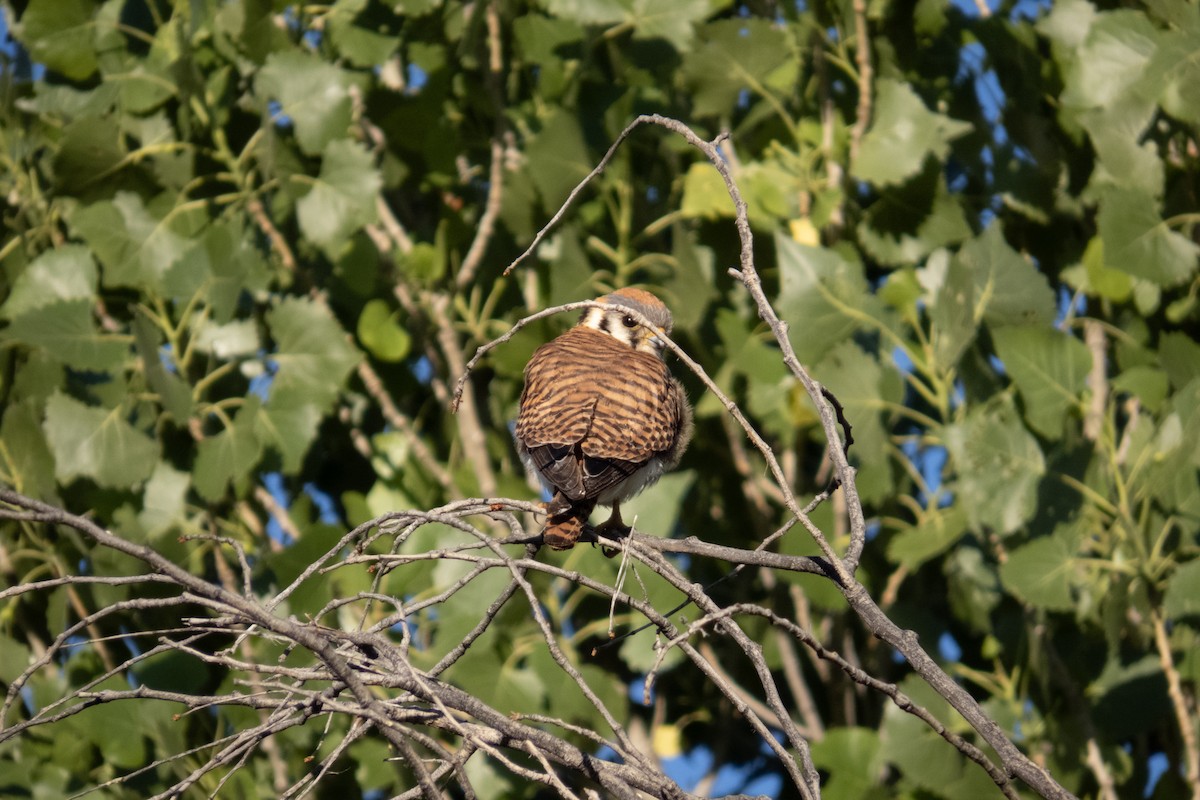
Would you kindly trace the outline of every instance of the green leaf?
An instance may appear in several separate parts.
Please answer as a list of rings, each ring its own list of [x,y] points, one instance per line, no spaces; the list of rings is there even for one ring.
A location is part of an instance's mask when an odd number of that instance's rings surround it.
[[[883,264],[898,266],[918,263],[935,250],[959,242],[971,236],[972,232],[959,198],[949,192],[940,171],[930,162],[933,167],[902,186],[888,189],[868,209],[857,229],[864,250]]]
[[[905,781],[922,788],[931,796],[942,798],[986,798],[997,794],[995,787],[983,770],[947,746],[945,740],[921,720],[889,703],[884,713],[884,721],[879,734],[880,748],[879,757],[892,765],[903,774]],[[928,687],[912,676],[900,683],[903,693],[939,719],[947,720],[947,727],[956,731],[964,724],[956,713]],[[910,791],[909,796],[923,796]],[[889,791],[885,796],[895,796]]]
[[[357,364],[360,356],[347,340],[348,336],[325,304],[303,298],[287,298],[265,315],[277,348],[271,358],[279,365],[270,392],[298,392],[319,408],[326,409],[334,402],[348,374]]]
[[[888,425],[891,415],[887,409],[902,403],[904,392],[902,380],[895,367],[882,365],[875,357],[862,350],[853,340],[843,340],[827,353],[820,363],[813,367],[813,373],[839,400],[853,424],[855,443],[850,455],[858,464],[860,474],[859,489],[868,503],[891,491],[890,466],[886,459],[874,457],[887,451],[890,444]]]
[[[294,388],[290,390],[273,388],[271,395],[260,416],[257,429],[261,440],[274,446],[280,453],[282,459],[281,468],[285,474],[296,474],[300,472],[304,457],[315,438],[325,414],[325,407],[317,405],[301,392]]]
[[[357,328],[357,335],[362,344],[379,360],[387,362],[397,362],[403,360],[410,350],[411,338],[405,329],[398,324],[398,312],[393,312],[386,301],[374,298],[365,305],[359,317]]]
[[[1176,118],[1200,127],[1200,39],[1194,26],[1191,30],[1172,30],[1159,33],[1159,41],[1150,66],[1147,70],[1146,82],[1151,85],[1161,87],[1158,99],[1164,111]]]
[[[671,239],[674,268],[671,277],[662,281],[661,285],[667,301],[673,312],[676,330],[690,330],[707,318],[709,305],[717,295],[714,276],[715,270],[715,255],[712,249],[699,244],[693,232],[681,222],[672,227]]]
[[[1105,191],[1101,198],[1097,223],[1100,236],[1104,244],[1104,262],[1110,266],[1163,287],[1176,286],[1189,280],[1196,271],[1200,248],[1185,236],[1168,228],[1159,213],[1159,205],[1154,198],[1140,191],[1112,188]]]
[[[106,409],[87,406],[61,393],[54,393],[47,402],[43,429],[55,460],[56,478],[65,485],[82,476],[90,478],[102,487],[131,488],[149,477],[158,461],[159,447],[155,441],[133,427],[123,418],[121,409]]]
[[[1108,264],[1105,259],[1103,241],[1098,235],[1089,240],[1082,259],[1083,273],[1084,280],[1068,280],[1072,285],[1082,289],[1090,294],[1121,302],[1128,300],[1133,291],[1134,279],[1130,274]]]
[[[1164,164],[1155,145],[1142,139],[1154,109],[1153,104],[1146,99],[1135,96],[1123,98],[1117,104],[1078,113],[1078,119],[1090,136],[1098,158],[1097,167],[1091,178],[1091,186],[1096,187],[1111,184],[1157,197],[1162,194],[1164,182]]]
[[[1179,331],[1173,331],[1162,335],[1159,344],[1159,358],[1171,384],[1179,391],[1200,376],[1200,344],[1187,334]]]
[[[195,330],[192,345],[201,352],[209,353],[223,360],[255,355],[261,346],[260,331],[254,320],[244,319],[220,325],[207,321],[202,321]]]
[[[1091,353],[1083,342],[1064,333],[1042,326],[1000,328],[992,332],[997,354],[1017,386],[1024,402],[1025,417],[1036,431],[1049,439],[1056,440],[1062,437],[1064,419],[1068,411],[1082,402],[1081,396],[1092,364]]]
[[[686,218],[715,219],[734,216],[735,210],[725,184],[719,173],[707,163],[693,163],[688,167],[683,179],[683,194],[680,211]]]
[[[0,681],[7,685],[11,685],[15,679],[30,666],[31,652],[24,644],[4,634],[0,634]]]
[[[957,475],[957,504],[966,510],[972,528],[976,530],[992,529],[1002,534],[1012,533],[1033,516],[1037,508],[1037,486],[1045,470],[1044,458],[1036,439],[1026,431],[1009,401],[999,401],[970,410],[965,421],[946,427],[944,439]]]
[[[395,7],[397,11],[416,17],[425,15],[439,7],[444,0],[399,0]]]
[[[962,537],[966,530],[967,521],[966,514],[959,505],[946,508],[936,508],[924,514],[915,525],[899,532],[888,544],[887,553],[889,560],[912,570],[934,557],[944,552]]]
[[[545,122],[540,132],[529,141],[526,150],[526,168],[540,195],[545,208],[557,208],[566,198],[569,193],[593,168],[578,120],[567,111],[558,109]]]
[[[1151,495],[1165,507],[1186,518],[1200,517],[1200,451],[1194,444],[1200,440],[1200,379],[1194,379],[1169,398],[1162,420],[1153,444],[1154,449],[1141,480]]]
[[[239,410],[231,425],[216,435],[205,438],[196,446],[197,453],[193,470],[193,482],[200,495],[211,503],[219,500],[230,482],[240,485],[262,458],[263,446],[255,432],[256,416],[262,403],[256,394],[246,396],[246,402]]]
[[[660,481],[640,495],[622,504],[622,514],[626,524],[633,525],[636,518],[636,530],[667,538],[674,535],[676,523],[683,506],[683,501],[695,481],[696,475],[694,471],[688,470],[665,475]]]
[[[883,760],[881,756],[881,743],[879,733],[869,728],[853,727],[840,727],[828,731],[822,740],[812,743],[812,758],[815,765],[830,777],[822,786],[822,797],[826,800],[867,800],[878,787],[879,778],[882,774]]]
[[[1075,605],[1071,590],[1071,578],[1074,573],[1074,548],[1061,536],[1054,535],[1040,538],[1009,552],[1008,559],[1000,566],[1000,578],[1006,589],[1026,603],[1038,609],[1054,611],[1070,611]]]
[[[158,332],[146,317],[139,316],[134,319],[133,326],[138,354],[142,362],[147,381],[152,389],[158,394],[160,403],[174,418],[176,424],[183,424],[192,413],[192,397],[190,388],[179,375],[169,371],[164,363],[164,357],[159,350],[161,342]]]
[[[417,242],[408,253],[397,253],[397,266],[408,276],[420,285],[430,285],[435,283],[446,273],[446,262],[443,252],[437,247],[427,242]]]
[[[1101,13],[1088,28],[1081,47],[1076,51],[1074,60],[1065,71],[1065,84],[1060,100],[1066,106],[1073,108],[1102,108],[1110,106],[1136,87],[1155,50],[1157,31],[1144,14],[1131,10]]]
[[[121,770],[132,770],[146,763],[146,740],[142,730],[140,714],[130,714],[127,707],[119,703],[102,703],[86,709],[71,719],[71,725],[78,736],[92,743],[99,751],[103,762]],[[94,690],[127,691],[128,686],[123,679],[112,677],[94,686]],[[118,729],[122,734],[113,735]]]
[[[1200,560],[1191,560],[1175,569],[1168,582],[1164,598],[1163,608],[1168,617],[1175,621],[1185,617],[1200,618]]]
[[[118,56],[123,63],[119,67],[122,106],[125,111],[140,115],[148,115],[168,100],[179,94],[174,63],[178,49],[178,42],[184,34],[180,30],[180,17],[174,15],[158,26],[149,52],[144,56],[128,52],[122,53]],[[114,72],[113,66],[106,63],[106,71]]]
[[[693,113],[699,116],[712,115],[724,117],[731,113],[743,89],[758,95],[769,93],[771,85],[787,85],[794,79],[799,61],[790,57],[791,41],[785,29],[765,19],[750,18],[721,20],[704,25],[699,32],[701,43],[684,58],[680,74],[693,96]],[[788,74],[784,76],[772,76],[777,70]]]
[[[68,245],[47,251],[38,256],[13,282],[11,292],[0,310],[0,317],[11,320],[17,318],[24,312],[40,308],[56,301],[91,300],[95,293],[98,281],[98,272],[87,248],[77,245]]]
[[[354,24],[355,20],[367,7],[367,0],[338,0],[326,17],[326,30],[338,53],[352,66],[362,68],[373,67],[384,63],[396,50],[400,43],[400,37]]]
[[[1089,30],[1098,15],[1095,6],[1086,0],[1059,0],[1053,7],[1048,15],[1039,20],[1036,26],[1038,32],[1050,39],[1067,54],[1073,56],[1083,44]]]
[[[127,337],[99,333],[93,320],[91,299],[55,302],[24,313],[0,333],[0,339],[18,341],[31,346],[43,348],[49,355],[76,369],[102,372],[113,370],[122,363],[129,354],[130,343]]]
[[[972,127],[969,123],[957,121],[929,110],[908,84],[885,78],[877,81],[874,119],[862,142],[856,159],[852,166],[852,173],[855,177],[883,186],[899,184],[921,172],[928,157],[941,161],[948,155],[950,141],[970,131]]]
[[[545,0],[544,4],[547,11],[554,17],[561,17],[583,25],[609,25],[618,23],[625,20],[630,0]]]
[[[1055,295],[1046,276],[1027,258],[1019,254],[1008,245],[998,222],[994,222],[977,237],[965,243],[954,258],[969,266],[974,277],[976,302],[983,306],[983,320],[990,325],[1029,324],[1050,324],[1054,320],[1056,307]]]
[[[191,477],[189,473],[178,471],[165,462],[160,462],[155,465],[153,472],[145,486],[141,509],[138,513],[138,521],[142,528],[152,537],[162,533],[173,526],[182,525],[185,508],[186,495],[191,483]]]
[[[575,21],[561,18],[550,18],[534,14],[524,14],[513,20],[513,30],[516,46],[523,60],[534,63],[543,68],[561,69],[564,54],[572,45],[581,46],[584,35],[584,28]]]
[[[710,12],[710,0],[623,0],[622,4],[627,6],[627,21],[633,25],[635,39],[663,39],[678,51],[686,51],[690,46],[695,34],[695,25],[703,20]]]
[[[314,55],[294,50],[270,54],[258,75],[255,88],[265,107],[268,100],[275,99],[280,105],[280,113],[290,118],[294,126],[296,139],[303,151],[311,155],[322,153],[333,140],[346,138],[352,119],[352,110],[349,89],[352,80],[346,72]]]
[[[17,30],[19,37],[29,51],[32,60],[45,65],[49,70],[61,73],[71,80],[80,81],[87,79],[96,71],[97,64],[94,42],[95,31],[94,26],[95,4],[89,0],[32,0],[20,18]]]
[[[177,213],[169,205],[171,198],[164,198],[148,207],[139,195],[120,190],[112,201],[102,201],[80,208],[70,217],[72,226],[87,242],[104,268],[103,283],[110,287],[130,287],[162,294],[164,287],[164,277],[188,247],[188,239],[197,232],[206,217],[199,208],[190,213]]]
[[[1086,696],[1092,705],[1098,731],[1107,738],[1119,741],[1148,729],[1158,721],[1171,716],[1172,712],[1161,662],[1156,654],[1147,654],[1141,658],[1125,663],[1121,657],[1114,653],[1105,665],[1099,677],[1086,688]]]
[[[975,279],[969,262],[958,259],[951,259],[944,249],[932,254],[922,268],[917,270],[917,278],[929,292],[931,299],[929,310],[931,341],[935,363],[943,370],[949,370],[957,364],[962,354],[975,338],[977,330]]]
[[[778,307],[781,318],[791,325],[790,338],[800,360],[808,364],[818,360],[837,343],[855,331],[866,319],[860,308],[868,294],[868,286],[860,265],[848,261],[833,250],[802,245],[779,232],[775,237],[776,255],[781,281]],[[810,335],[809,331],[820,331],[820,336]]]
[[[0,424],[0,441],[3,445],[5,471],[4,478],[14,489],[32,497],[49,500],[55,497],[57,489],[54,478],[54,460],[41,427],[41,401],[28,398],[20,402],[9,401]]]
[[[203,237],[196,241],[180,261],[177,270],[171,270],[166,277],[166,288],[177,296],[188,297],[188,283],[194,279],[176,272],[189,269],[206,276],[207,283],[202,289],[213,312],[213,320],[220,325],[232,320],[243,292],[254,293],[267,291],[271,274],[261,252],[254,242],[255,231],[248,229],[249,223],[235,218],[231,220],[217,220],[204,231]]]
[[[86,114],[72,117],[70,122],[64,127],[61,140],[53,161],[55,182],[65,193],[85,193],[98,187],[105,178],[116,175],[129,155],[125,142],[126,134],[111,113],[110,109],[105,108],[96,116]]]
[[[376,200],[382,181],[371,156],[362,146],[350,140],[343,139],[331,142],[325,150],[320,173],[311,191],[297,202],[297,213],[302,231],[310,240],[329,251],[335,250],[354,232],[377,219]]]
[[[1144,365],[1138,365],[1125,370],[1114,378],[1110,384],[1115,392],[1124,392],[1135,395],[1146,408],[1155,414],[1160,410],[1169,390],[1167,375],[1160,368]]]

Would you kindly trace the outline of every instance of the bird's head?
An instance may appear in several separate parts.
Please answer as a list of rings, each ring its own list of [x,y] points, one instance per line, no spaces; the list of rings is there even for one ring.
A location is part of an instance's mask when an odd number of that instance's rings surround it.
[[[634,349],[661,357],[665,344],[662,336],[671,333],[673,321],[669,310],[658,298],[646,291],[634,288],[623,288],[597,299],[604,307],[588,308],[581,317],[580,324],[610,335]],[[653,328],[647,327],[629,313],[632,308],[653,324]]]

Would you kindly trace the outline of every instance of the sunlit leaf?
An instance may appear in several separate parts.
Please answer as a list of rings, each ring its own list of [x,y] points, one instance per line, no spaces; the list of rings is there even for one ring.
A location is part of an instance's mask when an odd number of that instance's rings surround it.
[[[1176,569],[1169,579],[1164,599],[1164,611],[1169,617],[1176,619],[1187,617],[1200,617],[1200,560],[1192,560]]]
[[[1175,286],[1187,280],[1196,272],[1200,249],[1194,242],[1168,226],[1158,212],[1158,204],[1154,199],[1138,191],[1112,189],[1103,194],[1097,223],[1103,243],[1105,264],[1165,287]]]
[[[175,469],[165,462],[159,462],[145,485],[142,508],[138,515],[139,523],[152,537],[178,523],[183,513],[186,495],[191,483],[191,474]]]
[[[131,342],[128,337],[99,332],[93,319],[92,301],[84,299],[54,302],[24,313],[0,332],[0,339],[18,341],[31,346],[43,348],[48,354],[72,367],[101,372],[115,368],[129,355]]]
[[[290,119],[295,128],[296,140],[305,152],[313,155],[322,153],[332,141],[346,137],[351,121],[350,77],[343,70],[312,55],[297,51],[271,53],[257,78],[256,91],[263,101],[274,100],[280,104],[280,113]]]
[[[1083,403],[1081,397],[1093,359],[1086,345],[1078,339],[1044,326],[1014,327],[995,329],[993,336],[998,356],[1020,391],[1026,418],[1034,429],[1047,438],[1056,439],[1062,437],[1064,417],[1070,409]]]
[[[1045,470],[1044,456],[1035,438],[1025,430],[1011,403],[998,402],[973,409],[964,421],[946,428],[945,440],[957,478],[956,487],[958,499],[974,529],[993,529],[1002,534],[1014,532],[1035,513],[1037,506],[1037,486]]]
[[[294,474],[300,471],[304,458],[317,433],[326,409],[296,389],[274,387],[269,400],[262,409],[257,429],[260,439],[277,449],[282,457],[282,471],[287,474]]]
[[[392,311],[386,302],[377,299],[368,302],[359,317],[357,328],[357,335],[362,344],[377,358],[383,361],[393,362],[401,360],[409,353],[411,339],[405,329],[397,323],[398,314]]]
[[[867,294],[867,285],[861,266],[846,260],[834,250],[802,246],[787,236],[777,235],[775,241],[782,286],[778,300],[780,316],[791,325],[790,338],[802,363],[815,361],[842,339],[869,321],[860,309]],[[810,331],[820,331],[820,336],[809,335]]]
[[[942,370],[954,368],[965,349],[974,341],[977,329],[975,276],[969,262],[950,258],[946,251],[940,250],[931,255],[923,268],[917,271],[917,278],[929,292],[930,336],[935,362]]]
[[[974,278],[976,303],[982,306],[983,319],[990,325],[1005,324],[1050,324],[1055,318],[1055,295],[1046,276],[1027,258],[1019,254],[1008,245],[998,224],[993,224],[977,237],[965,243],[954,258],[970,266]]]
[[[1064,104],[1079,108],[1104,107],[1112,104],[1121,95],[1136,85],[1154,53],[1157,33],[1145,15],[1129,10],[1099,14],[1088,28],[1074,62],[1067,71],[1065,87],[1061,99]]]
[[[115,488],[133,487],[149,477],[158,461],[159,447],[155,441],[130,425],[123,416],[121,409],[108,409],[87,406],[61,393],[56,393],[47,400],[45,421],[43,428],[55,460],[55,474],[59,481],[66,484],[80,477],[90,478],[100,485]]]
[[[47,251],[34,260],[15,280],[8,297],[0,308],[0,315],[9,320],[19,317],[22,313],[48,305],[56,301],[90,300],[96,290],[98,279],[96,266],[86,248],[76,245],[69,245],[58,249]]]
[[[371,156],[357,143],[344,139],[331,142],[325,150],[320,173],[311,191],[297,203],[297,211],[301,227],[307,237],[320,246],[332,250],[359,228],[376,220],[376,201],[381,179],[372,162]]]
[[[1176,389],[1181,390],[1194,380],[1200,377],[1200,344],[1183,332],[1179,331],[1164,333],[1159,344],[1159,354],[1163,368],[1170,382]]]
[[[635,39],[662,39],[678,51],[687,51],[694,37],[694,26],[710,13],[710,0],[622,0],[622,4],[627,5],[628,22],[633,26]]]
[[[197,491],[207,500],[215,501],[221,498],[230,482],[240,482],[246,479],[263,455],[263,446],[254,429],[260,401],[256,395],[248,395],[245,403],[238,411],[231,424],[215,435],[207,437],[197,445],[195,463],[193,467],[193,482]]]
[[[71,216],[71,223],[87,242],[104,268],[102,275],[104,284],[110,287],[125,286],[162,293],[164,277],[187,248],[189,236],[194,234],[202,223],[197,213],[175,213],[161,202],[148,206],[139,195],[121,191],[110,201],[101,201],[80,209]]]
[[[16,490],[36,498],[49,499],[55,495],[55,479],[54,460],[40,423],[40,404],[28,399],[21,402],[10,402],[4,410],[0,426],[0,441],[6,452],[5,478]]]
[[[719,173],[706,164],[696,163],[690,166],[685,175],[681,211],[687,217],[710,219],[733,216],[734,210],[727,188]]]
[[[747,90],[756,95],[769,91],[768,86],[776,81],[786,82],[771,75],[777,70],[785,70],[794,78],[797,61],[782,57],[789,50],[790,42],[785,30],[765,20],[766,19],[728,19],[712,22],[700,29],[700,44],[685,57],[681,75],[694,93],[695,113],[721,115],[730,114],[742,91]]]
[[[965,513],[959,504],[943,509],[935,509],[924,515],[917,524],[898,533],[889,543],[887,551],[889,559],[910,569],[914,569],[931,558],[942,553],[962,537],[965,532],[967,521]]]
[[[949,142],[971,130],[971,125],[928,110],[925,104],[907,84],[888,79],[881,79],[875,83],[875,109],[871,126],[864,137],[857,158],[850,168],[855,176],[881,186],[899,184],[921,171],[927,158],[944,159],[949,151]]]
[[[318,407],[326,408],[333,402],[345,378],[358,361],[359,355],[348,341],[348,335],[324,305],[303,298],[290,298],[267,313],[267,322],[277,347],[272,357],[279,367],[271,388],[272,393],[296,391],[302,394]]]
[[[1065,611],[1074,608],[1070,579],[1074,571],[1074,552],[1069,542],[1058,536],[1047,536],[1010,551],[1007,560],[1000,566],[1000,576],[1006,588],[1025,602],[1039,609]]]

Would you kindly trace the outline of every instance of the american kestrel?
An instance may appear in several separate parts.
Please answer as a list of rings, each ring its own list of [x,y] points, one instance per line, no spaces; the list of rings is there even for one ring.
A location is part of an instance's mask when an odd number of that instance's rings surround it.
[[[626,287],[598,299],[605,306],[586,309],[577,325],[538,349],[527,365],[515,435],[522,461],[536,472],[553,497],[547,505],[548,518],[543,541],[553,549],[570,549],[578,540],[596,503],[613,506],[612,516],[596,530],[616,538],[629,533],[621,519],[619,505],[659,479],[663,473],[677,465],[692,435],[692,412],[683,389],[663,362],[664,335],[672,329],[672,315],[660,300],[646,291]],[[636,310],[654,325],[648,328],[627,311]]]

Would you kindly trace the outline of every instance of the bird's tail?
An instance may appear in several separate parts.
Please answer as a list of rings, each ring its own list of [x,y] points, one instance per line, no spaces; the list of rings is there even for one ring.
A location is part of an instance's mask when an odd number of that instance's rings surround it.
[[[553,501],[548,508],[550,512],[543,535],[543,543],[552,549],[559,550],[571,549],[580,538],[587,524],[588,517],[595,505],[595,500],[569,505],[560,512]],[[556,501],[561,496],[556,496]]]

